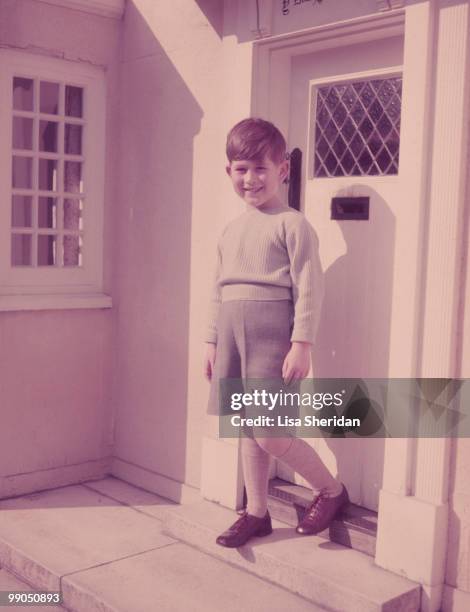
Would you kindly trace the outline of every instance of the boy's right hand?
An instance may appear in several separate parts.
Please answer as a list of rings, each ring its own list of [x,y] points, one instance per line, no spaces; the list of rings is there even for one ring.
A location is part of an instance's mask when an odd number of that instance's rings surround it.
[[[204,374],[207,380],[211,381],[213,375],[215,363],[216,355],[216,344],[210,343],[206,343],[206,351],[204,365]]]

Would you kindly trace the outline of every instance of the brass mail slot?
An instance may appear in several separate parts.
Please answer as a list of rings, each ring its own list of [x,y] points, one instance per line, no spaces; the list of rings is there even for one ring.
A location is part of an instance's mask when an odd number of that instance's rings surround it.
[[[331,201],[331,219],[338,220],[369,220],[369,197],[360,197],[334,197]]]

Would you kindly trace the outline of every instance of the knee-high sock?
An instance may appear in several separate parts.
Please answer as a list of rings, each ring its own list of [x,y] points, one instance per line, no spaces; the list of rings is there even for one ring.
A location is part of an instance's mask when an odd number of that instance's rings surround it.
[[[242,464],[247,496],[247,513],[259,517],[264,517],[267,511],[268,473],[269,475],[270,455],[265,450],[264,451],[252,437],[240,437]]]
[[[285,463],[303,477],[310,484],[315,494],[322,490],[328,495],[333,496],[338,495],[342,490],[341,484],[334,478],[320,458],[317,452],[301,438],[256,438],[260,447]]]

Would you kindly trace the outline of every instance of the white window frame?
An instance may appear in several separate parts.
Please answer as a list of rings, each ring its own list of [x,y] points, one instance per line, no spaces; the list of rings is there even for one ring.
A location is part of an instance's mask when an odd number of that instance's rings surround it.
[[[314,159],[316,148],[315,128],[316,120],[316,109],[317,93],[319,88],[327,85],[336,84],[345,84],[361,80],[375,79],[398,77],[403,78],[403,66],[394,66],[385,68],[360,71],[353,73],[336,75],[309,80],[309,135],[307,142],[308,178],[318,180],[329,179],[350,181],[352,178],[359,179],[372,179],[375,181],[398,181],[400,177],[400,163],[398,164],[398,174],[357,175],[343,175],[331,177],[314,177]],[[400,152],[401,148],[402,134],[400,129]]]
[[[107,307],[111,307],[111,297],[103,294],[103,228],[104,194],[105,130],[105,74],[103,69],[75,62],[10,50],[0,50],[0,310]],[[83,166],[83,181],[85,193],[83,215],[83,265],[76,267],[69,266],[59,267],[52,266],[26,267],[11,265],[11,184],[12,147],[12,80],[13,76],[60,82],[84,88],[84,115],[85,123],[82,141],[82,153],[85,159]]]

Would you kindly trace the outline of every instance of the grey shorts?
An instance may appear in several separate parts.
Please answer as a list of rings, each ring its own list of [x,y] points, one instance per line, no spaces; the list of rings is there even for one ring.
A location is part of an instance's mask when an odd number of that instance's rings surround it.
[[[231,412],[226,408],[219,409],[219,379],[263,379],[270,380],[282,378],[282,368],[284,360],[291,347],[290,339],[293,327],[294,313],[293,303],[289,300],[260,301],[256,300],[234,300],[221,303],[217,323],[217,346],[214,372],[211,383],[207,414],[217,415]]]

